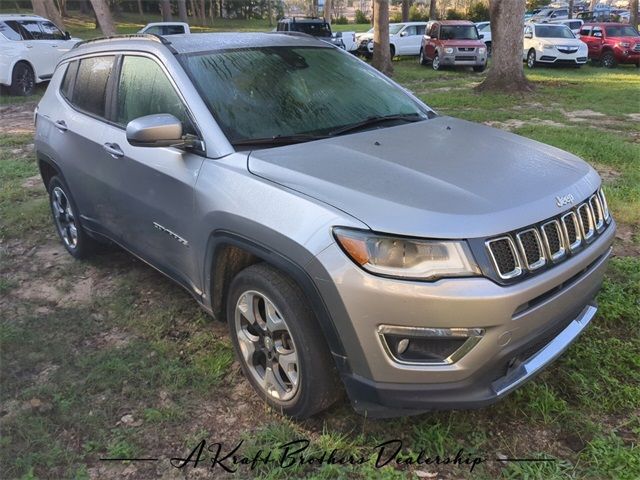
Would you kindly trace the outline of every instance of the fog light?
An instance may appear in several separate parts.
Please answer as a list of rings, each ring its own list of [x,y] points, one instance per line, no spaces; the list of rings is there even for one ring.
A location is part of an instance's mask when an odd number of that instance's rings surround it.
[[[471,350],[478,342],[484,333],[484,329],[452,328],[436,328],[408,327],[381,325],[378,329],[378,334],[383,347],[389,356],[397,363],[415,365],[446,365],[454,363],[459,360]]]

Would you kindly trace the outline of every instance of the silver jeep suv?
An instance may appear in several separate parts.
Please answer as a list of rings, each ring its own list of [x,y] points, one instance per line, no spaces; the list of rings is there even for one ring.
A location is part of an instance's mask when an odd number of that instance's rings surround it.
[[[89,254],[94,242],[108,238],[179,283],[211,314],[228,322],[230,336],[247,379],[269,404],[292,417],[305,417],[330,406],[345,389],[356,411],[379,416],[488,405],[521,385],[559,356],[593,319],[596,309],[591,303],[601,284],[615,229],[596,171],[570,153],[502,131],[437,114],[406,90],[347,53],[315,39],[278,34],[236,33],[110,38],[83,42],[63,57],[37,110],[36,147],[41,174],[50,196],[54,222],[68,252],[78,258]]]

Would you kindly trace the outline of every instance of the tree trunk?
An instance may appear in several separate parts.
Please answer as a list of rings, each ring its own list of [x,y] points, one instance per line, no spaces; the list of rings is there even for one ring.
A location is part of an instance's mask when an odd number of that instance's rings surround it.
[[[63,30],[65,29],[64,22],[61,14],[55,2],[51,0],[45,2],[48,14],[47,18],[57,25],[57,26]]]
[[[116,34],[116,31],[114,23],[109,7],[107,0],[90,0],[94,10],[97,22],[104,36],[112,36]]]
[[[58,5],[60,13],[63,18],[68,16],[67,11],[67,9],[66,0],[57,0]]]
[[[144,10],[142,2],[142,0],[137,0],[137,3],[139,14],[143,19],[144,17]]]
[[[389,0],[374,0],[374,41],[372,65],[387,76],[391,76],[393,72],[393,67],[391,61],[389,37]]]
[[[523,64],[523,33],[524,28],[525,0],[490,0],[489,6],[492,37],[492,60],[491,67],[485,80],[477,87],[478,91],[520,92],[528,92],[533,90],[534,86],[525,78]]]
[[[633,27],[637,29],[638,28],[639,20],[638,15],[639,1],[637,0],[631,0],[630,3],[630,23]]]
[[[273,26],[273,15],[272,0],[267,0],[267,13],[269,22],[269,26]]]
[[[331,24],[332,13],[332,9],[333,5],[332,4],[332,0],[325,0],[324,3],[323,15],[326,22],[330,24]]]
[[[568,3],[568,18],[571,19],[573,18],[574,0],[569,0]]]
[[[402,12],[402,22],[408,22],[409,20],[409,8],[410,10],[409,0],[402,0],[401,10]]]
[[[160,8],[162,16],[162,21],[167,22],[169,22],[173,20],[171,8],[171,4],[170,0],[162,0],[160,3]]]
[[[183,22],[188,23],[188,17],[187,13],[186,0],[178,0],[178,13],[180,21]]]
[[[89,5],[88,4],[88,0],[80,0],[79,3],[80,11],[82,14],[86,14],[90,13],[91,9]]]
[[[591,0],[589,10],[593,11],[595,8],[595,7],[599,2],[599,0]]]
[[[34,14],[46,18],[48,15],[46,4],[45,5],[45,0],[31,0],[32,6],[33,6]]]
[[[436,20],[437,18],[437,12],[436,8],[437,4],[437,0],[430,0],[429,15],[429,20]]]
[[[204,0],[200,0],[200,12],[201,16],[200,20],[201,22],[201,26],[206,26],[206,1]]]

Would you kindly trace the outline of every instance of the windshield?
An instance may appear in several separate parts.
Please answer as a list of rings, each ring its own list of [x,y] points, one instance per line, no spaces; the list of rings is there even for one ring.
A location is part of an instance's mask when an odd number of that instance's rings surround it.
[[[393,35],[398,33],[404,26],[404,24],[390,24],[389,27],[389,31],[390,35]]]
[[[482,32],[486,32],[490,31],[491,26],[490,24],[486,24],[479,27],[478,26],[478,31]]]
[[[331,37],[331,31],[330,27],[328,23],[320,22],[292,22],[290,25],[291,30],[319,37]]]
[[[576,37],[571,30],[566,26],[546,26],[535,26],[536,37],[541,38],[559,38],[572,39]]]
[[[333,48],[311,47],[261,47],[192,54],[184,57],[183,62],[205,102],[232,144],[236,142],[248,143],[247,140],[306,135],[325,135],[375,117],[398,116],[416,116],[415,120],[427,119],[432,113],[383,76],[356,59]]]
[[[440,39],[447,40],[477,40],[479,39],[477,31],[475,25],[457,25],[453,26],[449,25],[443,25],[441,28],[441,32]]]
[[[628,37],[639,36],[638,32],[631,26],[609,26],[605,27],[606,32],[607,36],[614,37]]]

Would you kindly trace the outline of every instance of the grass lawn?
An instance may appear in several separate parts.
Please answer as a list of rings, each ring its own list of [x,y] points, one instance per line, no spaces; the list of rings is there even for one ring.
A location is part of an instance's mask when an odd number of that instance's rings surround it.
[[[605,285],[598,299],[601,307],[597,318],[576,344],[547,371],[500,403],[482,410],[432,413],[410,418],[375,420],[356,415],[345,401],[313,419],[296,424],[267,409],[253,394],[235,362],[225,325],[211,320],[180,287],[122,251],[106,249],[88,262],[74,261],[60,246],[49,217],[46,193],[38,180],[29,115],[41,93],[26,99],[0,98],[0,364],[2,379],[0,425],[0,469],[3,478],[204,478],[171,468],[169,458],[189,453],[201,439],[224,442],[226,452],[243,439],[245,455],[297,438],[308,438],[313,451],[337,448],[344,454],[368,456],[371,448],[383,440],[402,439],[409,455],[423,449],[431,456],[456,453],[460,449],[490,459],[470,472],[468,467],[394,464],[376,470],[372,462],[359,466],[297,466],[284,470],[260,464],[253,471],[242,465],[238,477],[333,479],[459,478],[640,479],[640,337],[640,76],[636,68],[539,69],[529,73],[538,90],[527,97],[474,94],[472,87],[483,79],[482,74],[452,71],[434,72],[409,59],[394,62],[394,78],[441,113],[492,125],[568,150],[584,158],[601,172],[619,231]],[[100,462],[100,457],[159,457],[157,462]],[[84,19],[68,25],[75,35],[93,36]],[[505,458],[546,458],[548,462],[513,463],[496,461]],[[225,22],[225,29],[251,29],[268,25]],[[136,31],[138,22],[122,24],[119,31]]]

